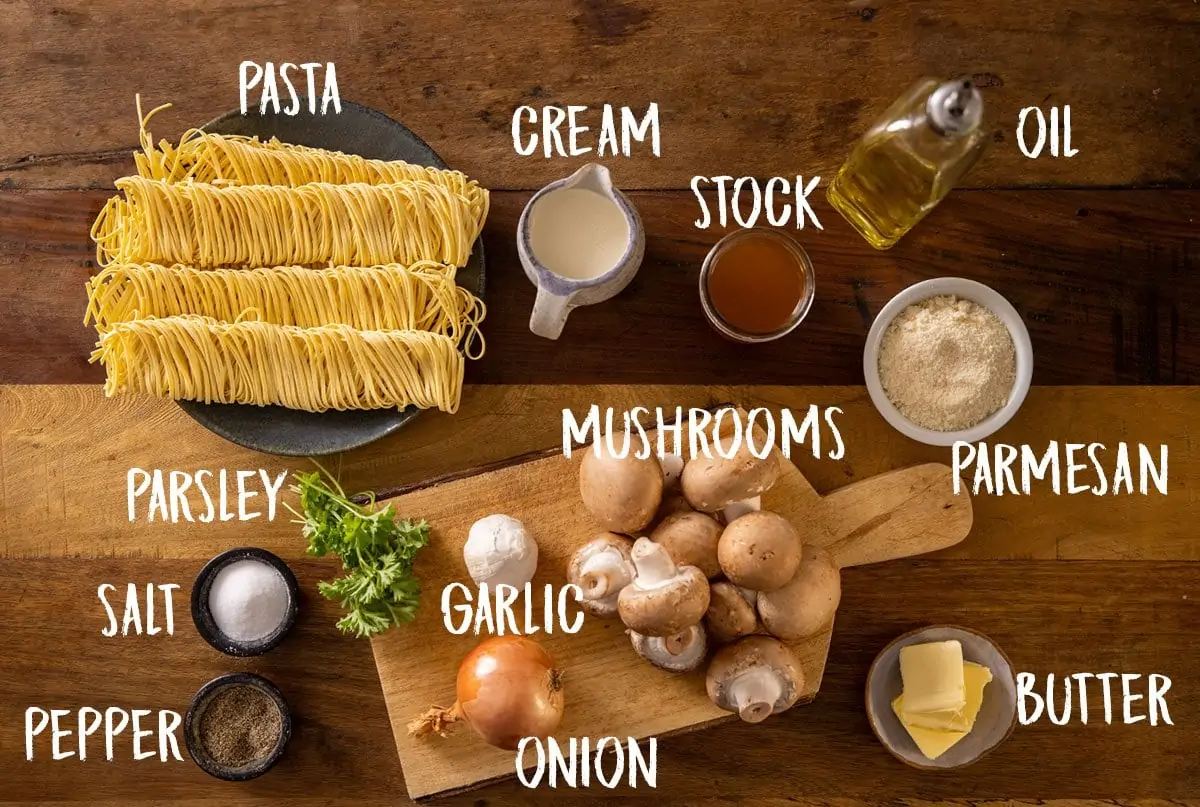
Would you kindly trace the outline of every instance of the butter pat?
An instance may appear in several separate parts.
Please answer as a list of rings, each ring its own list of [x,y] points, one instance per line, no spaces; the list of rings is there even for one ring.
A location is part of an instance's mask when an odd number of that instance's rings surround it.
[[[916,712],[907,707],[901,721],[907,725],[929,729],[968,732],[972,729],[981,707],[984,689],[992,679],[992,673],[987,667],[967,661],[962,664],[963,672],[965,703],[962,709],[927,712]]]
[[[922,754],[929,760],[935,760],[942,755],[966,736],[967,731],[944,730],[926,728],[914,725],[909,722],[904,711],[904,695],[899,695],[892,703],[893,710]]]
[[[964,668],[961,644],[955,640],[906,646],[901,648],[899,656],[903,689],[904,709],[905,713],[960,712],[966,707]]]

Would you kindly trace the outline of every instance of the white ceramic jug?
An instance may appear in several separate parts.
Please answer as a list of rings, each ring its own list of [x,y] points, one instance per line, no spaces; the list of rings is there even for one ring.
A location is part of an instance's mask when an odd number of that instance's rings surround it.
[[[567,178],[549,184],[534,195],[524,209],[519,221],[517,236],[518,253],[526,274],[538,289],[530,320],[530,329],[534,334],[550,339],[558,339],[571,309],[600,302],[614,296],[627,286],[638,270],[644,256],[645,237],[640,217],[628,198],[613,186],[608,168],[591,162]],[[585,189],[606,197],[620,209],[628,225],[628,242],[621,258],[611,269],[595,277],[584,279],[567,278],[553,272],[537,261],[530,243],[530,212],[541,197],[552,192],[571,188]]]

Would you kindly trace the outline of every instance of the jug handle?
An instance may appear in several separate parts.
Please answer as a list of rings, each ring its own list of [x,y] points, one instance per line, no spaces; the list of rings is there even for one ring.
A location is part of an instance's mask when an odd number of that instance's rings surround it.
[[[556,295],[539,285],[530,320],[530,329],[535,335],[554,340],[560,336],[571,309],[569,295],[565,296]]]

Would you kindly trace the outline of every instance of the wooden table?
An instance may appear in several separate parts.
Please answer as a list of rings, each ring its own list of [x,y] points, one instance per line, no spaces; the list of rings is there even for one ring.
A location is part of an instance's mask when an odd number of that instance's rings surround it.
[[[82,320],[82,283],[94,266],[86,231],[137,141],[133,93],[178,106],[155,120],[155,135],[171,137],[236,105],[239,61],[335,61],[341,94],[402,119],[452,163],[496,190],[488,228],[488,356],[472,367],[461,412],[425,415],[399,435],[332,461],[351,488],[383,488],[464,469],[560,442],[562,407],[709,404],[842,407],[848,454],[840,463],[800,456],[796,463],[821,492],[891,468],[950,455],[900,438],[873,410],[861,385],[861,344],[875,312],[898,290],[927,276],[962,275],[993,285],[1023,313],[1035,344],[1035,385],[1023,409],[995,440],[1044,446],[1048,440],[1170,445],[1170,495],[979,497],[975,532],[960,546],[926,559],[848,570],[826,678],[817,702],[757,727],[732,725],[661,741],[658,790],[531,791],[509,782],[449,800],[452,804],[651,803],[847,804],[1200,798],[1200,717],[1195,670],[1200,666],[1200,542],[1195,535],[1200,448],[1191,433],[1199,406],[1200,352],[1200,90],[1200,6],[1185,0],[1066,0],[1054,4],[813,0],[806,3],[510,0],[506,3],[254,3],[210,0],[162,4],[0,3],[0,105],[0,420],[0,804],[373,805],[407,801],[368,645],[334,632],[335,610],[312,593],[335,566],[303,557],[303,542],[285,518],[241,524],[131,524],[125,516],[125,475],[130,467],[299,469],[304,463],[253,454],[207,433],[167,402],[103,399]],[[802,329],[790,339],[752,350],[721,341],[704,324],[693,291],[698,264],[722,229],[696,230],[692,175],[831,176],[857,133],[918,75],[972,74],[984,88],[995,144],[968,182],[893,251],[873,253],[818,196],[813,205],[825,229],[798,232],[817,269],[818,299]],[[990,634],[1025,672],[1116,671],[1170,675],[1172,726],[1039,723],[1018,729],[997,752],[969,771],[925,775],[895,762],[872,738],[860,697],[871,658],[894,635],[927,622],[961,622]],[[560,343],[533,338],[525,328],[533,294],[516,261],[513,226],[531,191],[582,162],[513,154],[510,115],[519,104],[647,106],[660,104],[663,155],[605,160],[644,216],[648,257],[634,285],[610,304],[575,312]],[[253,784],[223,785],[186,763],[24,760],[23,717],[26,706],[179,709],[207,677],[231,669],[258,669],[281,684],[300,717],[293,745],[278,768]],[[266,546],[292,562],[309,596],[295,636],[259,662],[226,660],[200,641],[180,604],[175,637],[101,637],[100,583],[189,582],[208,556],[241,542]],[[1020,108],[1071,104],[1077,157],[1025,159],[1013,143]]]

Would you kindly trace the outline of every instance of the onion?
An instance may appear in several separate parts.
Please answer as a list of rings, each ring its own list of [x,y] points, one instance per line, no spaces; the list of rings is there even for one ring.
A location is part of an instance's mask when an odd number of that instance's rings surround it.
[[[522,636],[509,635],[486,639],[466,656],[459,668],[456,685],[456,702],[451,708],[434,707],[409,725],[409,732],[417,736],[432,733],[445,737],[453,723],[466,720],[486,743],[507,750],[515,750],[524,737],[546,738],[558,727],[563,713],[562,671],[554,668],[554,659],[538,642]]]

